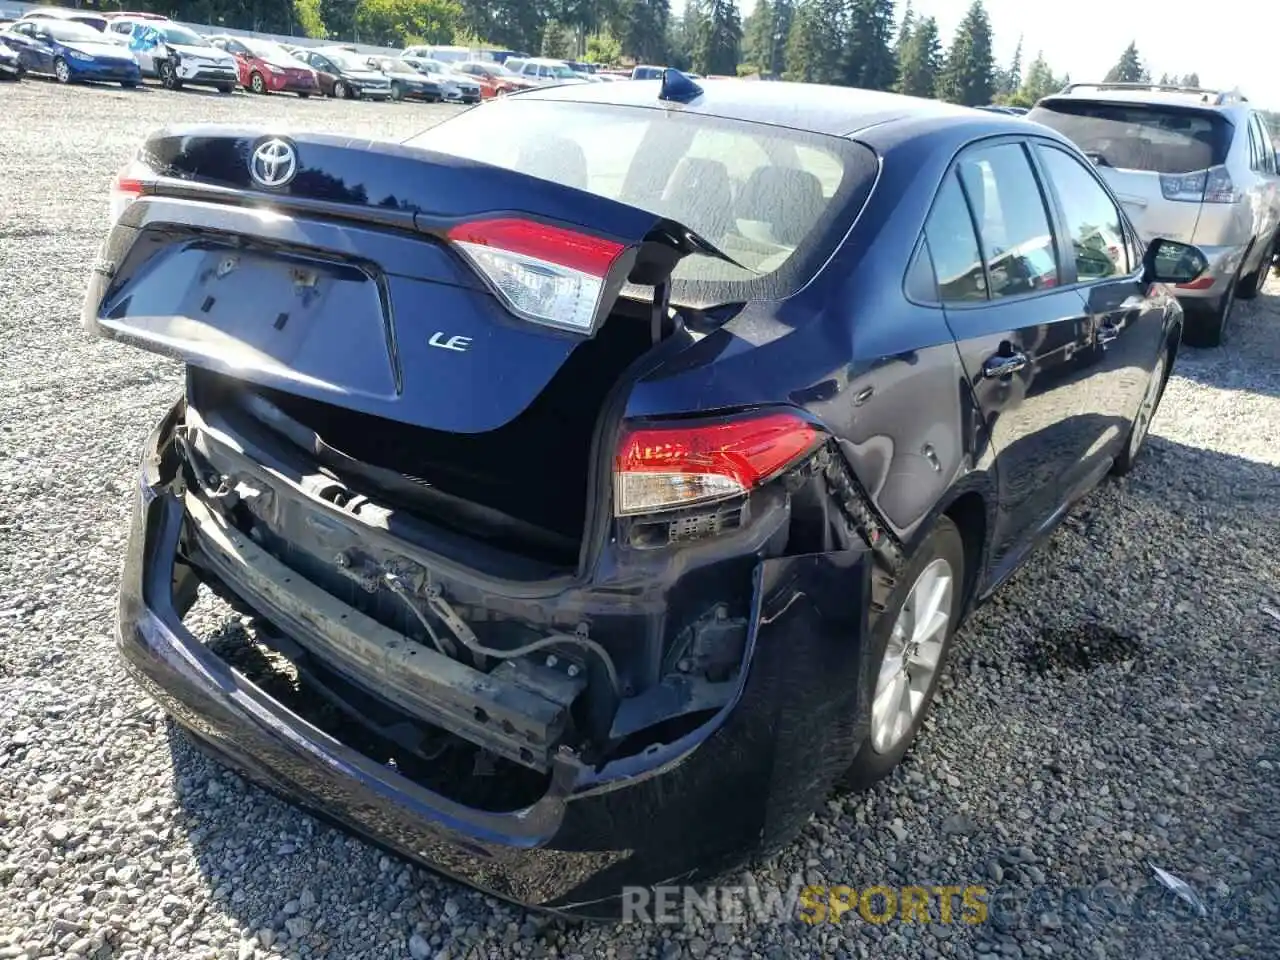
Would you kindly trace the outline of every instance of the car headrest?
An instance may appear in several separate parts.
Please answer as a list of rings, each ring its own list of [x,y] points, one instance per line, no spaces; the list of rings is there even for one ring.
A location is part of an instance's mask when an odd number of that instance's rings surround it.
[[[575,141],[559,137],[552,137],[524,143],[520,149],[518,170],[530,175],[580,189],[585,189],[588,182],[588,170],[585,154],[581,146]]]
[[[740,191],[736,206],[736,216],[740,219],[768,223],[775,239],[782,244],[797,245],[812,227],[822,213],[824,201],[821,183],[814,174],[801,169],[763,165],[754,171]]]
[[[723,234],[728,228],[733,205],[733,197],[730,176],[724,163],[713,159],[684,157],[679,162],[668,183],[663,195],[663,207],[673,219],[688,224],[698,224],[700,232],[711,234]]]

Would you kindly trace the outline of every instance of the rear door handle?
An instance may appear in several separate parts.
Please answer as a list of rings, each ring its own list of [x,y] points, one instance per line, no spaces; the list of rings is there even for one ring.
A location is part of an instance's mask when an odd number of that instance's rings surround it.
[[[1018,351],[1009,355],[998,354],[987,359],[984,363],[982,369],[982,376],[988,379],[1003,378],[1013,375],[1026,367],[1029,361],[1027,355]]]

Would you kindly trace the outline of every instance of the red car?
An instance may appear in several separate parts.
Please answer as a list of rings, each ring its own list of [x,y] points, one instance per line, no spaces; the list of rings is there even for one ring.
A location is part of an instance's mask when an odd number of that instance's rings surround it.
[[[315,71],[298,60],[277,43],[254,38],[220,35],[208,38],[212,44],[230,53],[237,59],[239,85],[254,93],[292,92],[303,98],[320,92]]]
[[[480,85],[482,98],[487,99],[514,91],[538,85],[507,69],[501,64],[491,61],[468,61],[452,65],[456,71],[467,75]]]

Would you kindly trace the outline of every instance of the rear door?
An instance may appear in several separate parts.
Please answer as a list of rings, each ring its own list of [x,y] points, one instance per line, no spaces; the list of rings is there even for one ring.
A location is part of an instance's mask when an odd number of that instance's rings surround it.
[[[32,72],[48,74],[53,72],[54,52],[47,40],[37,36],[39,29],[38,25],[32,22],[19,22],[12,27],[13,32],[21,37],[24,42],[19,51],[21,60],[25,68]]]
[[[1233,127],[1220,112],[1176,104],[1097,101],[1062,96],[1042,101],[1028,116],[1066,135],[1094,164],[1115,193],[1145,243],[1159,236],[1187,243],[1194,242],[1210,170],[1226,163],[1233,136]]]
[[[1255,212],[1255,228],[1258,246],[1255,252],[1260,261],[1267,251],[1280,221],[1280,189],[1278,185],[1275,149],[1260,113],[1250,113],[1251,142],[1251,167],[1257,179],[1251,188],[1257,195],[1252,199]]]
[[[995,454],[1000,503],[993,535],[993,563],[1002,576],[1089,478],[1094,467],[1090,452],[1103,427],[1088,381],[1098,367],[1096,354],[1090,350],[1094,326],[1072,284],[1075,280],[1073,260],[1059,257],[1049,208],[1023,141],[1006,139],[978,144],[960,155],[941,188],[925,230],[945,311]]]
[[[1103,441],[1122,441],[1145,393],[1149,371],[1164,343],[1164,306],[1150,298],[1150,285],[1144,283],[1138,245],[1128,240],[1129,225],[1093,171],[1069,152],[1045,140],[1036,144],[1034,152],[1055,204],[1063,251],[1074,260],[1078,291],[1092,320],[1093,338],[1091,349],[1097,352],[1098,371],[1092,375],[1090,388],[1108,422],[1103,430]]]

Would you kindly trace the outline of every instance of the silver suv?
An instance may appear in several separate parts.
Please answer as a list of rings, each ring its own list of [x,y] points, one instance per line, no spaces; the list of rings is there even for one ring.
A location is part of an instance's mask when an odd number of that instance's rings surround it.
[[[1051,127],[1072,139],[1092,161],[1122,203],[1145,241],[1158,236],[1193,244],[1206,254],[1210,268],[1195,280],[1176,289],[1186,313],[1185,340],[1196,346],[1217,346],[1222,340],[1235,300],[1255,296],[1271,264],[1280,225],[1280,185],[1276,155],[1263,119],[1240,94],[1189,87],[1116,83],[1070,84],[1058,95],[1042,98],[1027,118]]]

